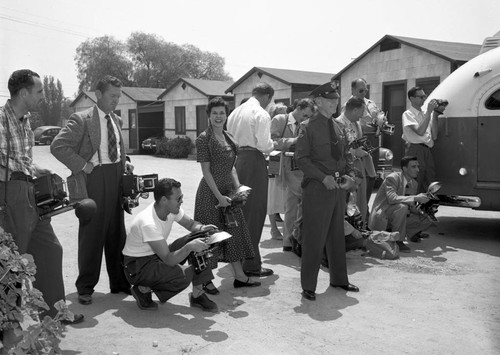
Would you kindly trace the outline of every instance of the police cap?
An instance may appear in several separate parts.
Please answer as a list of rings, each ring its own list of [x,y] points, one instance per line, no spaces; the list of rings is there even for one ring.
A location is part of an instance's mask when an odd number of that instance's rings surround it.
[[[332,80],[332,81],[319,86],[312,91],[309,95],[313,97],[313,98],[320,97],[326,98],[329,99],[337,99],[341,97],[338,93],[337,88],[338,86],[336,81]]]

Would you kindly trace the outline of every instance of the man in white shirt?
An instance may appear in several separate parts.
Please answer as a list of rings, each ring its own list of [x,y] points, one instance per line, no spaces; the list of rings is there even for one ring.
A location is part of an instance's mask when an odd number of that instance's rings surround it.
[[[408,92],[408,98],[411,103],[411,107],[402,114],[403,139],[406,143],[405,155],[416,156],[420,165],[420,172],[417,178],[419,192],[425,192],[429,184],[435,180],[435,172],[434,161],[431,150],[438,135],[438,125],[437,118],[438,114],[435,110],[438,106],[437,102],[433,99],[428,103],[426,112],[422,112],[422,107],[427,97],[421,87],[412,87]]]
[[[269,105],[274,95],[274,90],[268,83],[259,83],[252,91],[252,97],[233,111],[228,118],[227,123],[228,132],[233,136],[239,147],[235,167],[241,183],[252,188],[243,210],[250,234],[254,251],[255,257],[243,261],[243,268],[247,276],[253,276],[260,277],[273,275],[272,269],[263,268],[259,249],[259,245],[267,210],[268,177],[268,173],[264,155],[270,153],[275,147],[270,133],[271,119],[265,108]]]
[[[167,240],[174,222],[178,223],[191,232],[209,230],[217,227],[213,225],[205,225],[195,221],[185,214],[181,206],[183,199],[180,182],[167,178],[159,181],[154,190],[155,202],[135,216],[128,234],[123,252],[126,277],[133,286],[131,290],[139,308],[145,310],[156,310],[159,306],[152,300],[151,289],[162,304],[188,287],[191,282],[193,283],[193,291],[189,296],[190,306],[200,308],[205,311],[217,312],[217,305],[207,297],[201,285],[212,280],[213,276],[211,269],[207,268],[196,275],[192,266],[178,265],[192,252],[201,252],[209,247],[200,237],[187,242],[189,236],[178,239],[169,246]]]
[[[369,226],[370,230],[385,230],[389,229],[393,232],[399,232],[401,240],[397,242],[401,252],[410,252],[410,249],[403,241],[407,235],[412,241],[419,241],[420,237],[429,236],[421,232],[431,227],[431,222],[417,211],[415,203],[425,203],[430,200],[426,193],[417,193],[417,181],[415,180],[419,173],[419,162],[415,156],[406,156],[401,159],[401,172],[394,172],[388,175],[377,192],[373,205],[372,211],[370,215]]]

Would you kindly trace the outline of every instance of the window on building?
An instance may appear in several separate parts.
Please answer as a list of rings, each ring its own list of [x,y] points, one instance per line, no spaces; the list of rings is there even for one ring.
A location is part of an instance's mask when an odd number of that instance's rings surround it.
[[[421,87],[425,93],[426,95],[430,95],[434,89],[438,86],[440,82],[440,78],[438,77],[430,77],[428,78],[421,78],[416,80],[416,86]],[[446,99],[444,98],[439,98],[442,99]]]
[[[186,133],[186,120],[185,107],[183,106],[178,106],[176,107],[175,108],[175,134],[180,135],[185,135]]]
[[[497,90],[487,99],[485,103],[485,107],[490,110],[500,110],[500,90]]]
[[[401,47],[401,43],[392,39],[385,39],[380,45],[380,52],[382,52],[391,50],[400,49]]]
[[[290,100],[289,98],[285,98],[283,99],[276,99],[274,100],[276,104],[278,103],[282,103],[287,106],[291,105],[290,104]]]

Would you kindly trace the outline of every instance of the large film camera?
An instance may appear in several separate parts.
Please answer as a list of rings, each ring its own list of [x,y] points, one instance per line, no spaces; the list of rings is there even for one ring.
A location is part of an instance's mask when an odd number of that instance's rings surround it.
[[[123,179],[123,183],[122,196],[123,200],[122,207],[127,213],[131,214],[131,210],[139,205],[139,198],[141,197],[145,199],[149,198],[149,192],[152,192],[158,182],[158,174],[140,175],[128,174],[124,174]]]
[[[229,196],[231,199],[231,205],[226,207],[220,207],[220,211],[222,216],[223,223],[226,228],[230,228],[237,227],[238,223],[234,215],[234,211],[236,208],[240,208],[244,205],[249,194],[251,190],[251,188],[247,186],[241,185],[238,189]]]
[[[233,236],[226,232],[215,229],[211,229],[211,230],[195,232],[178,239],[171,244],[168,248],[172,251],[178,250],[191,241],[198,238],[202,238],[205,243],[209,244],[209,248],[200,252],[191,252],[185,260],[180,263],[184,264],[187,259],[189,264],[193,266],[195,273],[199,274],[209,266],[209,259],[213,257],[214,253],[218,248],[221,242]]]
[[[367,152],[371,154],[374,150],[378,149],[380,147],[373,147],[369,140],[368,140],[367,136],[364,136],[360,138],[355,140],[349,144],[349,148],[351,148],[356,149],[360,147]]]
[[[438,106],[434,109],[434,111],[440,114],[443,114],[445,109],[448,105],[449,104],[448,100],[444,99],[435,99]]]
[[[425,203],[416,203],[416,207],[420,214],[426,217],[433,222],[438,222],[438,220],[435,216],[439,206],[440,199],[436,194],[442,186],[440,182],[433,182],[428,186],[427,195],[429,197],[429,201]]]
[[[391,124],[389,124],[387,120],[386,115],[383,111],[379,111],[376,116],[372,118],[372,122],[368,123],[369,126],[376,129],[377,131],[376,135],[377,134],[378,136],[381,132],[388,135],[393,135],[395,132],[395,125]]]
[[[95,212],[96,208],[95,202],[90,199],[84,199],[80,201],[70,203],[67,194],[65,181],[58,174],[50,174],[34,179],[35,191],[35,198],[40,220],[47,219],[53,216],[75,209],[75,214],[79,219],[90,220]]]

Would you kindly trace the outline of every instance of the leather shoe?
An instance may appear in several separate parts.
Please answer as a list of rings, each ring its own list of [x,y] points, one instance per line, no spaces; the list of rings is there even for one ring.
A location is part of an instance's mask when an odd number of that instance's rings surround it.
[[[80,304],[84,305],[88,305],[92,304],[92,295],[90,294],[82,294],[78,296],[78,300]]]
[[[316,300],[316,296],[314,291],[303,290],[302,292],[302,296],[306,299],[311,301],[315,301]]]
[[[426,239],[430,237],[431,236],[427,233],[422,232],[418,233],[418,237],[422,239]]]
[[[415,235],[409,238],[410,241],[416,243],[420,243],[421,241],[421,240],[418,234]]]
[[[401,241],[398,241],[396,242],[399,247],[399,251],[403,253],[409,253],[411,252],[411,248],[410,248],[405,244]]]
[[[73,325],[81,323],[84,319],[84,315],[82,314],[74,314],[74,318],[72,321],[70,320],[65,319],[61,320],[61,324],[66,325]]]
[[[283,246],[283,251],[286,252],[291,252],[293,251],[293,247],[291,246]]]
[[[346,285],[337,285],[329,284],[333,287],[340,288],[346,291],[351,292],[359,292],[359,288],[356,286],[349,283]]]
[[[218,289],[215,286],[212,281],[210,281],[202,285],[203,290],[207,293],[213,295],[217,295],[220,293]]]
[[[112,289],[109,291],[113,294],[123,293],[128,295],[132,295],[130,288],[121,288],[117,289]]]
[[[134,285],[131,290],[132,294],[133,298],[134,297],[139,308],[143,310],[151,310],[153,311],[158,309],[158,304],[152,300],[152,298],[151,291],[146,293],[141,292],[138,285]]]
[[[246,282],[241,281],[237,279],[235,279],[233,284],[234,288],[251,287],[257,287],[261,285],[261,283],[259,282],[251,282],[249,277]]]
[[[218,312],[218,308],[216,303],[212,301],[207,297],[205,293],[201,294],[199,297],[195,298],[192,294],[193,293],[189,293],[189,298],[190,306],[200,308],[204,311],[212,312],[214,313]]]
[[[264,277],[273,275],[274,273],[272,269],[264,268],[259,269],[261,270],[255,271],[245,271],[246,276],[251,277]]]

